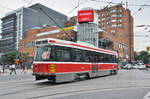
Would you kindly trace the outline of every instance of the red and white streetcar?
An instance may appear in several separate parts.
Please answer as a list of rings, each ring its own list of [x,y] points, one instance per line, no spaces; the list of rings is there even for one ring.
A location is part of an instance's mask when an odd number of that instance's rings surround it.
[[[68,41],[49,38],[48,38],[46,39],[40,39],[36,40],[36,44],[37,48],[36,48],[34,60],[33,65],[33,75],[35,76],[36,80],[40,80],[45,79],[51,80],[56,83],[63,82],[65,82],[77,80],[83,78],[90,78],[107,75],[112,74],[117,74],[118,67],[116,59],[117,59],[117,52],[113,51],[106,50],[98,48],[88,44],[79,43]]]

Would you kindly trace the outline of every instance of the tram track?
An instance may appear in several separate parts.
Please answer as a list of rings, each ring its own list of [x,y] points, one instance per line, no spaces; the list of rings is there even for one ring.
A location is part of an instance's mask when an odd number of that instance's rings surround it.
[[[11,87],[13,86],[9,87],[5,87],[2,89],[6,89],[6,90],[10,88],[15,88],[20,87],[24,85],[24,86],[27,85],[28,85],[29,88],[25,89],[18,90],[13,92],[3,93],[5,94],[0,94],[0,97],[3,96],[11,95],[16,94],[22,93],[35,91],[42,90],[47,90],[45,89],[49,90],[51,88],[52,89],[57,88],[61,88],[65,87],[61,84],[54,84],[48,81],[44,82],[39,82],[41,83],[38,82],[37,84],[37,82],[33,84],[34,83],[29,84],[19,83],[22,85],[18,85]],[[71,87],[75,86],[73,85],[70,86],[71,82],[68,87],[69,87],[73,86]],[[63,83],[66,84],[68,83]]]
[[[111,90],[119,89],[134,88],[150,88],[150,86],[133,86],[133,85],[121,87],[122,86],[118,87],[114,86],[116,87],[101,88],[103,87],[95,88],[89,88],[89,89],[84,86],[87,86],[83,84],[83,85],[79,82],[80,83],[75,82],[77,83],[69,83],[57,84],[53,84],[48,81],[44,82],[42,82],[33,84],[30,86],[35,85],[36,87],[34,88],[32,87],[15,91],[14,92],[10,92],[2,94],[0,94],[0,97],[3,96],[18,94],[22,94],[28,92],[26,93],[32,92],[45,91],[53,89],[55,89],[51,94],[47,94],[33,97],[26,98],[29,99],[36,99],[46,97],[48,97],[60,95],[65,95],[75,93],[85,92],[96,91]],[[68,88],[74,88],[74,86],[76,86],[84,88],[84,89],[75,90],[65,91],[64,92],[62,91],[63,92],[58,91],[59,89]],[[64,86],[64,84],[67,84],[67,86]],[[91,86],[94,87],[96,86]],[[15,87],[17,87],[16,85]]]
[[[135,73],[131,72],[129,72],[130,74],[130,76],[126,75],[122,75],[123,72],[120,73],[122,74],[114,76],[102,77],[94,79],[85,80],[76,82],[72,82],[56,84],[51,83],[48,81],[35,81],[32,79],[25,80],[21,81],[21,79],[18,83],[18,81],[19,80],[6,82],[6,84],[2,82],[0,82],[0,89],[1,87],[0,98],[2,98],[7,99],[12,96],[16,96],[16,95],[20,96],[24,96],[25,93],[27,95],[26,98],[27,99],[35,99],[44,98],[55,97],[59,96],[75,94],[86,93],[94,91],[101,91],[118,90],[132,88],[150,88],[149,81],[148,79],[142,78],[143,79],[135,77],[136,71]],[[140,80],[144,79],[144,82]],[[146,75],[146,77],[148,76],[149,78],[149,75]],[[121,81],[117,82],[119,78],[119,80]],[[8,98],[4,98],[7,97],[9,97]],[[96,86],[99,85],[101,86]],[[130,79],[127,79],[128,78]],[[139,83],[136,83],[137,82]]]
[[[26,98],[29,99],[37,99],[49,97],[56,97],[54,98],[61,96],[73,95],[78,94],[91,92],[102,91],[100,92],[105,91],[117,90],[132,89],[147,88],[148,88],[149,90],[150,86],[129,86],[125,87],[118,87],[104,88],[95,88],[89,89],[77,90],[71,91],[59,92],[51,94],[42,95],[34,97]]]

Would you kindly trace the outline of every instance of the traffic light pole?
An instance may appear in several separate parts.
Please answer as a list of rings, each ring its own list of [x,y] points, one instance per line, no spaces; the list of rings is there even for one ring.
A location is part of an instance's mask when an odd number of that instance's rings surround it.
[[[131,46],[132,40],[131,42],[132,39],[131,38],[132,34],[131,36],[130,25],[130,14],[128,20],[129,18],[128,22],[128,26],[129,36],[129,63],[131,63],[132,59],[131,60],[132,54],[131,56],[132,52],[131,53],[132,48]]]

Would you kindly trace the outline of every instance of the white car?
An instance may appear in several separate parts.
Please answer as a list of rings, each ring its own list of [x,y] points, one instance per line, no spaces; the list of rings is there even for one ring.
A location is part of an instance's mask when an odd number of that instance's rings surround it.
[[[137,69],[138,68],[137,65],[132,65],[133,70],[134,69]]]
[[[140,69],[146,69],[146,68],[145,64],[141,63],[136,64],[137,68]]]
[[[132,67],[132,65],[131,64],[127,64],[122,68],[127,69],[131,69]]]

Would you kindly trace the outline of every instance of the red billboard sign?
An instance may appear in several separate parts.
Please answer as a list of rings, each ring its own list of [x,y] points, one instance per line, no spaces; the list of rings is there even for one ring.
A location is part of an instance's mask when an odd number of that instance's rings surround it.
[[[79,24],[81,22],[93,22],[94,16],[93,10],[80,10],[82,11],[78,11],[78,20]]]

